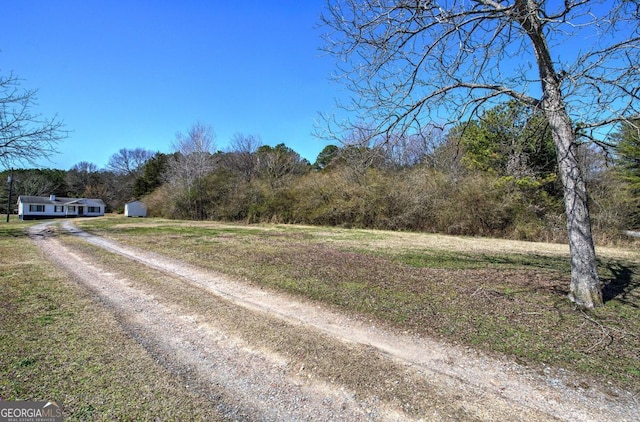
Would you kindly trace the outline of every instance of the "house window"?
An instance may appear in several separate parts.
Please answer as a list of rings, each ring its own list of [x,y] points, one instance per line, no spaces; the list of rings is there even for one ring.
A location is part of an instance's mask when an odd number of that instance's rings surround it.
[[[36,205],[30,204],[29,207],[29,211],[32,212],[44,212],[44,205]]]
[[[100,207],[90,207],[92,206],[88,207],[88,212],[91,213],[99,213],[100,211]]]
[[[68,206],[67,208],[68,212],[70,212],[74,213],[76,211],[76,207],[74,206]]]
[[[54,206],[54,212],[63,212],[63,206],[59,205],[55,205],[57,206]]]

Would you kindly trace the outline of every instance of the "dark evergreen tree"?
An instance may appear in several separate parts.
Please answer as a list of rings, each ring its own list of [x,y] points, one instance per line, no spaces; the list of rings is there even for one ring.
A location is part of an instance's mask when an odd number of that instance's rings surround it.
[[[620,125],[619,129],[614,135],[614,139],[616,143],[616,167],[619,178],[624,182],[629,193],[629,197],[631,202],[631,214],[629,217],[629,224],[635,227],[640,227],[640,118],[632,121],[626,122]]]
[[[135,181],[134,186],[134,197],[139,198],[154,191],[157,188],[163,184],[165,174],[168,169],[168,155],[158,152],[150,159],[143,164],[141,174]]]

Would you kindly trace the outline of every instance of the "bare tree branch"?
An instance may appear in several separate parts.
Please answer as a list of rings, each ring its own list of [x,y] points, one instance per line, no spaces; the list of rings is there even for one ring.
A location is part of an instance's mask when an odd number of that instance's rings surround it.
[[[33,113],[32,109],[37,106],[36,98],[36,91],[20,89],[20,80],[11,73],[8,77],[0,76],[0,164],[7,168],[12,166],[24,164],[35,164],[38,160],[48,157],[56,152],[56,144],[68,136],[63,124],[56,116],[48,119]]]
[[[355,0],[330,1],[328,11],[321,19],[332,32],[326,33],[326,50],[339,59],[339,72],[335,77],[349,88],[357,99],[339,106],[352,113],[355,119],[344,123],[348,126],[358,121],[369,120],[383,133],[393,130],[417,131],[416,125],[456,123],[472,117],[472,113],[483,109],[467,105],[485,103],[492,106],[508,97],[530,104],[539,103],[543,98],[539,88],[541,81],[537,71],[535,54],[527,42],[524,28],[516,21],[516,2],[487,0],[467,2],[459,1],[404,1],[376,0],[363,3]],[[637,67],[640,45],[638,38],[637,2],[621,2],[613,7],[607,2],[587,0],[561,2],[536,2],[539,20],[549,35],[548,45],[578,44],[575,55],[560,51],[553,57],[554,67],[562,78],[568,111],[572,120],[593,128],[607,126],[619,118],[628,119],[638,114],[638,90],[640,75]],[[334,127],[323,132],[324,136],[346,133]],[[618,105],[624,98],[626,102],[621,109]],[[589,101],[597,96],[601,101]]]

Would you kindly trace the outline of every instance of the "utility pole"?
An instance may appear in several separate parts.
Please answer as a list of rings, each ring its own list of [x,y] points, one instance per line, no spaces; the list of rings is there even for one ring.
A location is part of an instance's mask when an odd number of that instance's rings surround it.
[[[8,196],[7,211],[6,222],[8,223],[10,218],[11,204],[12,190],[13,180],[13,176],[12,169],[7,179],[7,182],[9,186]]]

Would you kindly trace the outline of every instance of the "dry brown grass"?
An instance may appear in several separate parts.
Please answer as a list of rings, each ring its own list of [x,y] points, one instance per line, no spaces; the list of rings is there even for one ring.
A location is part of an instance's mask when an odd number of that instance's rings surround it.
[[[378,351],[366,346],[344,342],[298,324],[290,324],[277,317],[272,317],[245,309],[217,296],[203,293],[202,289],[181,279],[87,244],[78,239],[66,238],[64,243],[93,263],[111,270],[116,277],[126,278],[137,289],[154,295],[155,300],[170,307],[175,307],[199,320],[214,323],[217,330],[234,339],[243,347],[258,349],[264,354],[274,354],[277,359],[286,359],[288,368],[297,369],[297,376],[317,379],[330,384],[336,383],[355,393],[360,400],[368,400],[372,397],[402,408],[407,414],[418,417],[424,417],[435,413],[445,420],[477,420],[468,409],[471,404],[462,397],[453,397],[429,384],[417,379],[412,371],[408,371],[405,364],[384,358]],[[205,392],[210,388],[204,381],[198,388]],[[190,379],[192,386],[198,382],[195,376]]]
[[[94,300],[90,294],[65,274],[52,267],[22,229],[29,224],[18,223],[0,228],[0,286],[0,399],[5,400],[55,400],[63,406],[65,420],[152,420],[156,417],[165,420],[221,420],[208,401],[188,390],[181,379],[158,364],[148,352],[129,335],[111,313]]]
[[[498,355],[505,355],[533,367],[545,365],[573,370],[591,379],[614,383],[637,391],[640,381],[640,340],[637,322],[640,318],[640,253],[635,249],[599,248],[601,278],[606,284],[607,306],[588,313],[575,309],[566,297],[569,276],[566,247],[560,245],[379,231],[272,225],[248,226],[208,223],[174,222],[163,220],[128,221],[116,218],[82,223],[87,229],[132,245],[166,254],[270,288],[282,290],[330,305],[359,317],[372,318],[395,329],[436,337]]]

